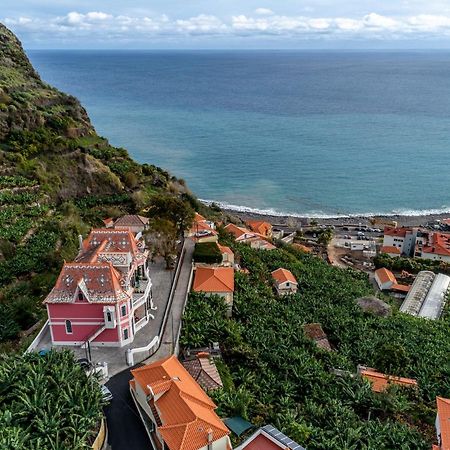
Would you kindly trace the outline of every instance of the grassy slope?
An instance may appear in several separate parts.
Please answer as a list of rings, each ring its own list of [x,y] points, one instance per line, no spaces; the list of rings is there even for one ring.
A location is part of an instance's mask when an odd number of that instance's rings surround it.
[[[131,159],[126,150],[112,147],[107,140],[98,136],[92,126],[85,110],[75,98],[60,92],[42,81],[31,65],[18,39],[0,23],[0,302],[0,342],[16,337],[18,330],[26,329],[44,315],[40,303],[51,287],[63,260],[71,260],[77,252],[77,234],[87,232],[91,226],[102,226],[101,218],[142,211],[154,196],[165,195],[181,198],[183,202],[195,204],[195,199],[189,194],[182,180],[178,180],[163,170],[151,165],[140,165]]]

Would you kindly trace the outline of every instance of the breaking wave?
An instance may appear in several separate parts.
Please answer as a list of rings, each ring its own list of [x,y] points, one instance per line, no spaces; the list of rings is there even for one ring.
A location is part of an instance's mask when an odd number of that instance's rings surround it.
[[[401,216],[405,217],[416,216],[424,216],[450,214],[450,207],[444,206],[440,208],[420,210],[414,209],[398,209],[387,212],[368,212],[346,213],[327,213],[320,211],[311,211],[297,212],[281,211],[273,208],[261,209],[240,205],[235,205],[230,203],[218,201],[202,199],[198,200],[209,206],[214,204],[225,210],[261,215],[280,217],[304,217],[320,219],[345,218],[360,217],[382,217]]]

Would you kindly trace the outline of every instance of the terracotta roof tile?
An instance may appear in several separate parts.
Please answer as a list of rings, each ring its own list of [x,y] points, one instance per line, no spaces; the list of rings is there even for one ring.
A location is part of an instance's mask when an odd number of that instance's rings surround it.
[[[296,279],[292,273],[288,270],[283,268],[279,268],[272,272],[271,274],[275,281],[279,283],[283,283],[288,281],[293,283],[298,284],[297,280]]]
[[[372,369],[367,368],[360,371],[361,376],[366,379],[370,382],[372,386],[372,390],[377,393],[382,392],[387,389],[390,384],[394,384],[407,387],[417,387],[417,381],[413,379],[384,374],[376,371]]]
[[[234,255],[233,251],[230,248],[230,247],[219,245],[221,244],[217,244],[217,245],[219,249],[222,254],[225,253],[230,255]]]
[[[174,355],[167,358],[131,371],[136,382],[140,384],[146,393],[150,395],[150,388],[154,393],[163,394],[155,396],[155,402],[162,424],[158,430],[170,450],[197,450],[208,445],[208,434],[211,433],[212,441],[216,441],[228,435],[229,431],[214,411],[216,406],[181,364]],[[164,386],[164,391],[160,390],[160,386]]]
[[[441,445],[440,450],[450,450],[450,399],[439,397],[436,398],[437,405],[437,409],[439,421],[441,437]]]
[[[228,232],[234,235],[235,239],[240,240],[247,240],[259,238],[264,238],[266,237],[259,234],[244,227],[240,227],[232,223],[229,223],[224,229]]]
[[[380,252],[382,253],[391,254],[396,254],[400,255],[401,253],[400,249],[394,246],[383,246],[380,248]]]
[[[263,221],[249,221],[245,223],[249,226],[251,230],[264,236],[268,236],[270,233],[272,229],[272,225],[270,223]]]
[[[375,271],[375,274],[378,278],[382,284],[384,284],[388,282],[392,282],[393,284],[397,284],[397,281],[395,277],[392,272],[385,268],[380,268]]]
[[[234,292],[234,269],[230,267],[198,267],[195,271],[193,290],[196,292]]]
[[[399,228],[393,227],[385,227],[384,230],[384,235],[400,237],[405,237],[407,234],[412,232],[412,229],[410,228],[403,227]]]
[[[425,244],[422,249],[422,253],[435,254],[445,256],[450,256],[450,234],[440,233],[432,233],[429,238],[429,241],[426,246]]]

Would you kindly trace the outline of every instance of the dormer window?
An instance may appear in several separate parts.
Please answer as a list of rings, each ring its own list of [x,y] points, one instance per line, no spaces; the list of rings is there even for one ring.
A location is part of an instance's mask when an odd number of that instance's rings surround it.
[[[80,291],[78,293],[78,299],[79,301],[83,301],[84,299],[83,293]]]

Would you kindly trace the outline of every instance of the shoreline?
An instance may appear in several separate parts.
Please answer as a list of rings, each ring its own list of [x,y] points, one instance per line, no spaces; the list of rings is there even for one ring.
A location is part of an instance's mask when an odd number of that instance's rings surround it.
[[[274,225],[294,227],[305,226],[314,221],[321,225],[349,225],[354,224],[371,225],[371,220],[376,219],[387,221],[393,221],[397,222],[398,226],[405,226],[409,227],[418,226],[425,226],[426,223],[445,219],[450,217],[450,213],[433,213],[425,215],[402,215],[398,214],[386,215],[370,215],[340,216],[323,218],[311,216],[274,214],[258,212],[246,211],[220,206],[221,210],[226,213],[238,217],[245,222],[248,220],[264,220]],[[383,228],[383,226],[375,224],[374,227]]]

